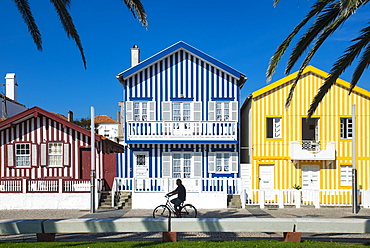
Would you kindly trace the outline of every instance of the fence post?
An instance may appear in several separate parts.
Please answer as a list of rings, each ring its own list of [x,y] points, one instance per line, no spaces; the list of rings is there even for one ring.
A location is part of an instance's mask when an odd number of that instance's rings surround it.
[[[63,193],[63,185],[64,187],[63,183],[63,179],[58,179],[58,193]]]
[[[315,208],[320,208],[320,190],[315,190],[313,191],[314,195],[314,204]]]
[[[27,179],[22,179],[22,193],[27,193],[27,185],[28,187],[27,183]]]
[[[295,190],[294,193],[294,201],[296,208],[300,208],[301,203],[302,191],[300,190]]]
[[[284,196],[283,192],[284,192],[281,188],[278,192],[278,204],[279,208],[284,208]]]
[[[265,198],[265,192],[264,190],[260,190],[259,193],[259,200],[260,208],[262,209],[264,208]]]

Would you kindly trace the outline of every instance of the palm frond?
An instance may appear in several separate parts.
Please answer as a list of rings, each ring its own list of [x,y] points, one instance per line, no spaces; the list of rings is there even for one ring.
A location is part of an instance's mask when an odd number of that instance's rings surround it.
[[[276,7],[280,1],[281,0],[274,0],[274,2],[273,6]]]
[[[333,3],[326,7],[322,12],[322,14],[318,16],[316,20],[309,29],[300,39],[297,43],[292,52],[289,59],[285,70],[285,74],[289,74],[291,70],[297,61],[302,55],[313,41],[321,32],[337,18],[340,13],[340,5],[337,3]]]
[[[29,5],[28,0],[13,0],[22,16],[23,19],[26,24],[35,44],[36,44],[38,50],[42,51],[42,41],[41,34],[36,23]]]
[[[147,16],[143,5],[141,2],[141,0],[123,0],[126,5],[132,13],[135,18],[138,18],[140,22],[143,26],[148,27]]]
[[[329,3],[333,1],[334,0],[317,0],[313,5],[310,11],[306,16],[302,22],[297,25],[289,35],[278,47],[274,54],[271,58],[269,62],[268,68],[266,72],[267,79],[268,83],[270,80],[271,82],[272,76],[275,72],[278,64],[281,58],[284,54],[289,45],[292,40],[301,29],[302,27],[306,25],[308,21],[312,19],[315,15],[319,14]]]
[[[343,72],[351,65],[353,61],[361,52],[363,48],[367,46],[370,41],[370,29],[369,27],[362,30],[362,34],[358,37],[351,41],[356,41],[358,42],[347,48],[345,52],[335,63],[330,73],[330,76],[325,80],[324,84],[320,87],[319,91],[316,95],[311,103],[310,107],[308,111],[308,116],[311,117],[314,112],[317,108],[319,104],[332,86]]]
[[[309,52],[302,63],[299,71],[295,79],[289,92],[289,94],[286,100],[285,107],[288,108],[292,99],[296,86],[304,70],[308,65],[314,55],[327,38],[349,17],[340,16],[339,18],[325,29],[316,41],[314,46]]]
[[[68,8],[70,7],[70,0],[50,0],[51,2],[54,6],[57,13],[66,32],[68,37],[73,39],[75,42],[80,52],[83,62],[85,70],[86,68],[86,59],[84,53],[84,52],[81,41],[74,24],[72,18],[69,13],[67,9]]]
[[[350,92],[348,93],[351,93],[353,89],[356,85],[359,79],[362,75],[365,69],[367,69],[370,63],[370,44],[368,44],[364,51],[358,64],[354,71],[352,76]],[[367,27],[368,30],[370,27]]]

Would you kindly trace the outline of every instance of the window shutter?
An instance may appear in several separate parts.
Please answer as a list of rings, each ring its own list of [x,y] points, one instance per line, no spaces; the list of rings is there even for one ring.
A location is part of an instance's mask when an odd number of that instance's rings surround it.
[[[162,155],[162,176],[163,178],[167,178],[171,177],[171,161],[172,155],[171,157],[171,152],[163,152]]]
[[[281,118],[274,118],[274,138],[281,138]]]
[[[31,165],[32,167],[36,167],[38,166],[37,151],[37,144],[32,144],[31,147]]]
[[[14,146],[13,144],[9,144],[8,146],[7,144],[7,155],[8,167],[13,167],[15,166],[14,155]]]
[[[162,120],[165,121],[171,121],[171,102],[162,102]]]
[[[215,121],[215,111],[216,105],[215,101],[209,101],[208,104],[208,120],[211,121]]]
[[[238,171],[238,153],[236,152],[232,152],[231,155],[231,172],[233,173],[237,173]]]
[[[194,165],[194,177],[199,178],[202,176],[202,152],[195,152],[193,156],[194,156],[193,159],[194,157],[193,161]]]
[[[42,145],[41,143],[40,160],[41,158],[40,165],[43,166],[47,166],[47,144],[43,143]]]
[[[193,102],[193,120],[196,121],[201,121],[202,119],[202,106],[201,102]]]
[[[63,147],[63,165],[66,166],[70,166],[70,144],[64,144]]]
[[[215,167],[215,160],[216,154],[213,152],[209,152],[208,155],[208,172],[210,173],[214,173],[216,172]]]
[[[230,101],[231,113],[231,121],[238,121],[238,102],[236,101],[232,101],[231,103]]]
[[[126,104],[126,121],[132,121],[133,119],[133,102],[131,101],[127,101]]]
[[[149,121],[155,121],[156,119],[155,104],[157,103],[154,101],[150,101],[149,103],[148,101],[149,109]]]

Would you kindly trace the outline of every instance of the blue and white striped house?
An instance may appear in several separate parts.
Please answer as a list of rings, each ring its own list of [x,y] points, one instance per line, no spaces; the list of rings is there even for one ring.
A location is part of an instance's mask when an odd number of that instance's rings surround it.
[[[187,202],[191,202],[198,208],[227,207],[227,194],[238,194],[241,188],[239,158],[239,124],[240,90],[246,80],[245,75],[197,49],[181,41],[141,62],[139,58],[140,52],[136,45],[131,50],[132,67],[120,73],[117,77],[123,87],[123,98],[122,112],[125,152],[119,155],[114,191],[132,191],[132,208],[151,208],[164,202],[163,194],[175,188],[175,179],[181,178],[187,190]]]

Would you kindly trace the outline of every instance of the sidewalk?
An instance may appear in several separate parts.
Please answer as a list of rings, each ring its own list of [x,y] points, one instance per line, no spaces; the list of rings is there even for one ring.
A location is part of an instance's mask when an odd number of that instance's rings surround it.
[[[361,209],[358,214],[352,214],[351,208],[322,208],[318,209],[310,208],[286,208],[284,209],[202,209],[198,210],[198,218],[321,218],[353,218],[370,219],[370,209]],[[124,209],[120,210],[98,210],[95,214],[88,211],[74,210],[0,210],[0,219],[59,219],[82,218],[148,218],[152,217],[152,210],[145,210],[137,209],[129,210]],[[94,233],[90,234],[56,234],[56,241],[66,242],[69,241],[125,241],[130,240],[161,241],[162,238],[161,233]],[[252,233],[248,232],[232,233],[205,233],[192,232],[190,233],[178,233],[178,241],[183,239],[190,240],[242,240],[271,239],[282,240],[282,233]],[[302,240],[311,240],[341,242],[352,242],[365,243],[370,241],[370,234],[325,234],[303,233]],[[29,235],[0,235],[0,242],[36,242],[36,235],[31,234]]]

